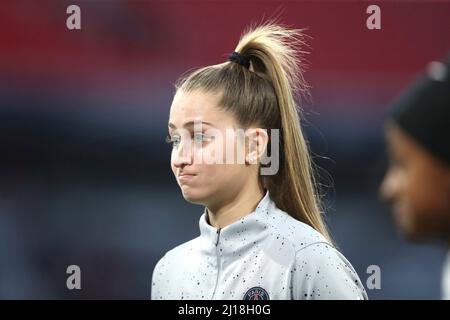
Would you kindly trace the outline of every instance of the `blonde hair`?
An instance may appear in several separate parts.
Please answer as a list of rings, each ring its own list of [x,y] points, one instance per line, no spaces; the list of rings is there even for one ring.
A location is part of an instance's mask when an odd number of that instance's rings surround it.
[[[285,28],[272,22],[249,28],[241,37],[235,51],[251,62],[249,68],[231,61],[198,69],[181,78],[176,85],[176,90],[191,92],[198,89],[207,92],[216,92],[222,94],[218,108],[231,112],[241,126],[245,128],[255,125],[265,129],[280,128],[280,167],[275,175],[259,176],[259,183],[269,190],[271,196],[277,207],[299,220],[311,226],[329,240],[332,241],[322,215],[321,202],[313,172],[313,167],[308,146],[302,132],[299,115],[301,97],[308,94],[308,86],[304,79],[300,62],[304,52],[299,49],[305,44],[303,30]],[[270,138],[268,147],[270,151]]]

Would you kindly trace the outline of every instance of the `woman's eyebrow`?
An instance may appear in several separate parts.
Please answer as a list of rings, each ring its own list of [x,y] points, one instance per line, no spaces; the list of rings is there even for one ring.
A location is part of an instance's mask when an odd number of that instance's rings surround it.
[[[194,121],[187,121],[182,127],[189,128],[194,126]],[[213,126],[215,126],[211,123],[206,121],[197,120],[199,121],[195,121],[195,122],[208,125]],[[176,127],[173,123],[169,122],[168,127],[170,129],[176,129]]]

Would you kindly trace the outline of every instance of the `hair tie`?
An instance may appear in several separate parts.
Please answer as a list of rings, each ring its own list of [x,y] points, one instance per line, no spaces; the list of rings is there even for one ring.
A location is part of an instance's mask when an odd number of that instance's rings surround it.
[[[233,62],[237,63],[247,68],[247,70],[250,66],[250,60],[249,58],[242,55],[238,52],[234,52],[229,55],[229,60]]]

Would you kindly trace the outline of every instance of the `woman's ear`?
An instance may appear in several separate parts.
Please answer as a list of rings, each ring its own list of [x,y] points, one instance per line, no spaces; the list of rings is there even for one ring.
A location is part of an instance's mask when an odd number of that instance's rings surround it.
[[[246,138],[246,147],[245,164],[257,164],[260,160],[264,153],[268,145],[269,137],[266,129],[258,128],[251,128],[246,130],[245,134]]]

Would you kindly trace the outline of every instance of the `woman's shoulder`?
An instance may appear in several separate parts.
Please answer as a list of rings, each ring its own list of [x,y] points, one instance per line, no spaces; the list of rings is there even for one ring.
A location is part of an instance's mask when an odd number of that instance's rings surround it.
[[[306,298],[309,299],[368,299],[365,289],[356,271],[352,265],[340,251],[328,243],[317,243],[311,244],[296,252],[293,275],[294,281],[297,285],[294,291],[296,299]],[[302,285],[309,282],[309,286]]]
[[[167,286],[169,283],[176,282],[176,277],[183,265],[189,265],[195,259],[195,255],[198,251],[199,241],[199,237],[198,237],[181,244],[168,251],[159,259],[154,268],[152,274],[152,296],[157,296],[157,293],[163,286]]]
[[[307,224],[300,221],[290,215],[277,207],[275,207],[272,213],[273,217],[269,221],[273,228],[272,233],[273,236],[277,237],[277,240],[281,240],[291,244],[291,247],[297,252],[311,245],[321,243],[331,246],[332,245],[323,235]]]
[[[180,244],[173,248],[167,251],[164,255],[160,260],[165,260],[165,262],[170,261],[181,261],[178,259],[181,259],[189,257],[197,251],[199,247],[200,243],[200,237],[195,237],[197,238],[192,239]]]
[[[291,256],[294,260],[291,265],[293,269],[295,299],[313,298],[318,299],[322,298],[335,299],[367,299],[367,295],[357,273],[351,264],[341,252],[320,233],[310,226],[302,222],[297,220],[285,212],[277,208],[273,213],[276,218],[272,220],[273,229],[272,234],[277,238],[276,242],[280,248],[280,241],[290,244]]]

